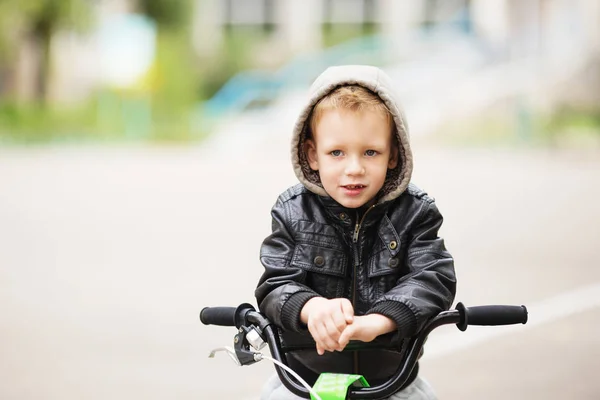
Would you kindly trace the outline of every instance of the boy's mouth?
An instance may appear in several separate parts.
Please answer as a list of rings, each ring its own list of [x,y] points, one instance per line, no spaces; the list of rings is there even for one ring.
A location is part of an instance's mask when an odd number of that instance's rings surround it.
[[[359,184],[355,184],[353,185],[345,185],[341,186],[343,187],[350,190],[361,189],[365,187],[365,185]]]
[[[344,185],[342,186],[344,194],[347,196],[355,197],[361,195],[366,187],[366,185],[360,184],[353,184],[349,185]]]

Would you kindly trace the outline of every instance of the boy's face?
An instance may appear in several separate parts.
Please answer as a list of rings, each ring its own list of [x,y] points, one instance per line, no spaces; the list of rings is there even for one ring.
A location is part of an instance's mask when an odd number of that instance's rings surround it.
[[[392,140],[391,129],[387,120],[381,113],[367,110],[359,112],[342,109],[331,109],[324,112],[315,127],[312,140],[307,140],[306,145],[307,156],[311,169],[319,171],[320,179],[325,191],[335,200],[342,205],[349,208],[357,208],[364,205],[374,198],[383,186],[388,168],[394,168],[397,164],[397,150],[392,150]]]

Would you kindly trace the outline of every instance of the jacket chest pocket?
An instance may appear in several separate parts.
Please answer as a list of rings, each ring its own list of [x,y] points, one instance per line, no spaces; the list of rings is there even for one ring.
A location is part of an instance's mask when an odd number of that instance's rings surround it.
[[[342,297],[348,260],[343,251],[313,245],[305,243],[298,243],[295,248],[292,259],[291,265],[303,269],[306,273],[306,285],[313,289],[322,296],[330,298]]]
[[[394,241],[393,243],[381,244],[368,259],[368,276],[370,283],[370,300],[374,301],[397,285],[398,280],[403,276],[407,274],[407,269],[405,263],[404,251],[399,241]]]

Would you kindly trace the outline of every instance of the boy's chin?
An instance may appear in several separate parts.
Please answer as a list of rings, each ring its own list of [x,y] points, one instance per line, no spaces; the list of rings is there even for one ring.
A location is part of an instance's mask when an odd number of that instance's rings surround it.
[[[368,203],[368,199],[350,198],[345,197],[339,198],[341,197],[337,196],[333,199],[341,205],[346,208],[352,209],[356,209],[361,207]]]

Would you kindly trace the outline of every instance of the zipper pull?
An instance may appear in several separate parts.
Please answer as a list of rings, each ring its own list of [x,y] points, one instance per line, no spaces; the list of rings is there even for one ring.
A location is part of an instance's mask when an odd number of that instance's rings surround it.
[[[357,222],[355,226],[353,237],[353,241],[355,244],[358,240],[358,237],[360,228],[360,224]]]

